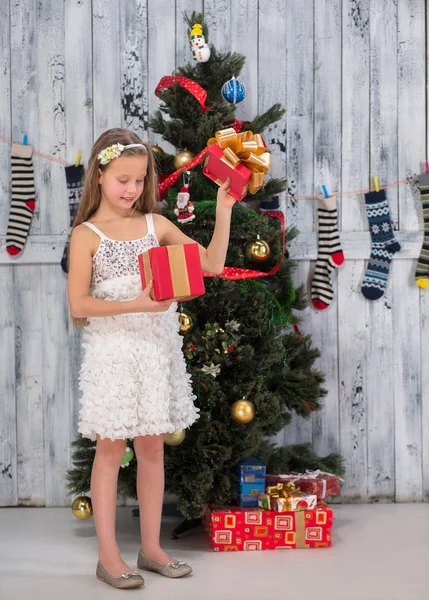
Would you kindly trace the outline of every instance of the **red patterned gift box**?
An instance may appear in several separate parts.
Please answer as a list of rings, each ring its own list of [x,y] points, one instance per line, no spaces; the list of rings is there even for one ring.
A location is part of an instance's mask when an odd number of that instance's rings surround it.
[[[340,478],[336,475],[320,471],[309,471],[305,473],[266,474],[266,486],[273,486],[279,483],[285,483],[292,482],[303,492],[307,494],[313,494],[317,496],[319,500],[335,495],[340,494]]]
[[[188,300],[204,294],[205,290],[200,259],[198,243],[155,247],[138,256],[143,289],[148,285],[149,281],[153,279],[153,286],[151,294],[152,299],[158,301],[172,298],[182,301]]]
[[[207,506],[203,519],[204,530],[209,537],[213,551],[240,551],[299,548],[318,548],[331,546],[331,531],[333,523],[333,510],[321,502],[316,509],[297,512],[279,513],[258,508],[220,507]]]

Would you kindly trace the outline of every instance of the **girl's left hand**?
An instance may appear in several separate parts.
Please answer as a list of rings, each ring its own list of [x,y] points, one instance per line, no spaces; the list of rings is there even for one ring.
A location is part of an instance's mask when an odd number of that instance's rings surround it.
[[[231,196],[227,191],[230,185],[230,178],[228,177],[225,181],[219,188],[217,194],[217,205],[223,208],[227,208],[231,209],[237,200]]]

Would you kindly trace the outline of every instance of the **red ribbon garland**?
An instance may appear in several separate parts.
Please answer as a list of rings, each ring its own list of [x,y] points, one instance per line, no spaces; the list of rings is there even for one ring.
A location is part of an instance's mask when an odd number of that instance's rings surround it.
[[[304,337],[300,330],[298,325],[296,324],[294,324],[293,327],[294,330],[301,338]]]
[[[156,97],[161,98],[163,89],[170,89],[177,85],[189,91],[199,103],[203,112],[206,112],[210,107],[204,105],[207,97],[207,92],[198,84],[192,80],[182,76],[163,76],[159,82],[155,90]],[[205,148],[187,164],[163,179],[158,187],[159,201],[164,200],[168,189],[177,182],[181,173],[185,171],[193,168],[203,161],[206,149]]]
[[[268,272],[264,272],[247,269],[230,267],[225,267],[219,275],[203,272],[203,277],[219,277],[223,279],[234,280],[254,279],[274,275],[280,268],[284,259],[286,239],[285,224],[285,220],[283,212],[278,210],[273,211],[265,211],[264,214],[280,221],[282,228],[282,256],[280,262]]]
[[[163,76],[159,82],[155,90],[155,95],[161,99],[163,89],[170,89],[177,85],[189,91],[199,103],[203,112],[205,112],[212,107],[205,106],[205,102],[207,97],[207,92],[198,84],[192,80],[182,76]]]
[[[183,76],[163,76],[159,82],[155,90],[156,97],[161,98],[163,89],[170,89],[177,85],[189,91],[199,103],[203,112],[205,112],[210,109],[205,103],[207,96],[207,92],[194,81]],[[182,167],[164,179],[158,187],[159,197],[160,201],[164,200],[167,191],[171,186],[175,184],[182,172],[192,169],[203,161],[206,147],[186,165]]]
[[[251,121],[244,121],[234,118],[233,120],[227,121],[223,124],[227,127],[232,127],[237,132],[235,133],[240,133],[244,125],[245,126],[250,125]]]

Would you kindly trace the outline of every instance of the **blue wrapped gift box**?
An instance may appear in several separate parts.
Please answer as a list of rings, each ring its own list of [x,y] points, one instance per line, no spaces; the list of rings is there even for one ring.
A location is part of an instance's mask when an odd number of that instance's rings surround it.
[[[240,478],[240,483],[263,483],[265,486],[266,466],[262,462],[254,458],[248,457],[250,458],[245,458],[240,461],[237,466],[237,473]]]
[[[253,507],[258,506],[258,495],[265,492],[265,483],[266,467],[262,462],[252,457],[248,457],[241,460],[238,464],[236,470],[239,477],[239,495],[235,502],[241,507]]]
[[[236,499],[236,504],[239,506],[243,508],[253,507],[257,507],[258,505],[258,495],[254,495],[242,494]]]
[[[252,483],[240,483],[239,488],[239,490],[240,494],[249,495],[256,495],[256,496],[260,493],[264,493],[265,491],[265,482],[256,482]]]

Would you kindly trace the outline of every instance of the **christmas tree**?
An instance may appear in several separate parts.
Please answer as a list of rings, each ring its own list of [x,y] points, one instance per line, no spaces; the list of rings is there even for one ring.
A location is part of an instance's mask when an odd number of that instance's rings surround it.
[[[321,408],[324,377],[313,365],[320,352],[312,346],[310,337],[301,335],[296,325],[296,312],[307,306],[304,286],[295,289],[292,277],[296,265],[288,259],[280,212],[263,211],[272,207],[273,198],[286,188],[286,180],[267,177],[261,189],[235,205],[232,215],[231,234],[226,264],[230,267],[220,277],[206,278],[206,295],[180,305],[179,319],[183,338],[183,349],[201,417],[188,431],[166,436],[165,461],[166,490],[177,495],[179,512],[188,520],[200,517],[206,503],[229,505],[238,494],[238,482],[235,467],[242,458],[252,456],[261,459],[271,472],[321,468],[327,471],[342,473],[342,460],[336,453],[324,458],[317,457],[308,444],[277,448],[269,438],[281,431],[290,421],[292,413],[306,418]],[[236,131],[260,134],[285,113],[278,103],[248,123],[235,120],[235,104],[227,102],[222,95],[223,84],[233,76],[239,78],[245,59],[237,53],[220,53],[210,45],[210,60],[180,67],[174,75],[186,80],[172,79],[157,92],[163,104],[150,120],[151,129],[181,151],[176,156],[167,154],[156,145],[154,149],[161,182],[184,162],[184,177],[190,188],[185,189],[181,176],[168,190],[163,186],[164,214],[206,248],[210,241],[215,221],[217,186],[203,174],[203,163],[193,167],[188,162],[202,151],[216,132],[232,126]],[[75,442],[74,467],[67,474],[70,492],[79,493],[89,490],[95,443],[81,437]],[[136,461],[132,460],[119,473],[119,493],[136,499]],[[199,35],[202,58],[206,59],[209,52],[202,44],[209,38],[202,14],[193,13],[185,18],[195,41],[195,23],[202,24]],[[192,209],[180,221],[177,198],[180,191],[186,200],[189,191]],[[297,230],[288,228],[287,245],[297,236]],[[255,271],[271,274],[236,279],[237,273],[245,277]],[[229,85],[233,92],[241,91],[234,79]],[[207,92],[206,98],[193,93],[201,88]],[[198,44],[194,44],[193,54],[197,59]],[[188,79],[199,85],[189,87]]]

